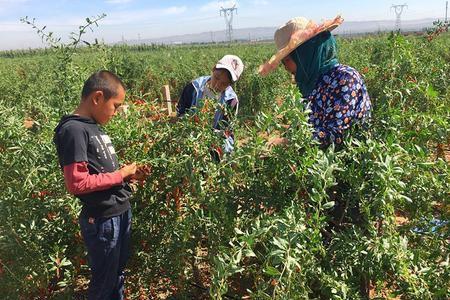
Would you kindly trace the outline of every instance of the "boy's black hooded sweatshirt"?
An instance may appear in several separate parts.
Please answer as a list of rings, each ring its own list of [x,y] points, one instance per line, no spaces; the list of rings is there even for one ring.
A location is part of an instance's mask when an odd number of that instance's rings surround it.
[[[53,140],[56,146],[60,166],[63,167],[78,162],[87,162],[88,166],[89,174],[110,173],[119,169],[118,159],[109,137],[103,132],[95,121],[91,119],[75,115],[67,115],[62,118],[56,128]],[[83,204],[81,215],[95,218],[116,216],[121,214],[130,208],[129,199],[131,195],[131,190],[127,182],[121,185],[115,186],[109,189],[75,196],[80,199]]]

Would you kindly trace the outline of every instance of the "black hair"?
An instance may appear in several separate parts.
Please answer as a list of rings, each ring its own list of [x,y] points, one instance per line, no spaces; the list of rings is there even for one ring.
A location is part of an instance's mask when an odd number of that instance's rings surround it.
[[[125,86],[121,79],[115,74],[109,71],[105,70],[101,70],[92,74],[85,82],[82,90],[81,97],[82,100],[86,99],[92,92],[97,91],[102,91],[106,101],[113,97],[117,96],[118,92],[118,88],[119,86],[125,89]]]
[[[215,70],[222,70],[226,71],[226,73],[228,76],[228,78],[230,82],[230,84],[233,84],[234,82],[232,78],[232,76],[229,70],[224,68],[215,68]]]

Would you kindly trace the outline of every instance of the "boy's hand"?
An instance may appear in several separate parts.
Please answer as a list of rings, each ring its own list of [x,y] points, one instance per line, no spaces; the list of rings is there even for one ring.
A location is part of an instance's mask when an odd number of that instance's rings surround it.
[[[151,172],[151,166],[149,165],[142,165],[138,167],[137,168],[136,173],[131,176],[131,179],[134,180],[141,181],[145,181],[150,174]]]
[[[124,181],[129,180],[131,176],[135,174],[137,169],[136,163],[134,163],[126,165],[119,170],[120,174],[121,174]]]

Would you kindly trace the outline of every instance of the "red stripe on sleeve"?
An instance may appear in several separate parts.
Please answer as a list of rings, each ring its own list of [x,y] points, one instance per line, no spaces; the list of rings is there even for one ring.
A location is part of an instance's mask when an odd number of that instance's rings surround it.
[[[71,194],[75,195],[79,195],[93,192],[98,191],[106,190],[114,186],[119,185],[123,183],[123,179],[121,175],[118,171],[109,173],[90,174],[87,166],[87,162],[77,162],[63,167],[65,183],[67,189]]]

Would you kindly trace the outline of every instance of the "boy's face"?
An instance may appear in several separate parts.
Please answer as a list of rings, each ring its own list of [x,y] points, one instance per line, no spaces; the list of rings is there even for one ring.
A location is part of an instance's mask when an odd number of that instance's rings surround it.
[[[101,125],[108,123],[117,112],[117,109],[123,104],[125,97],[125,90],[120,85],[117,90],[117,95],[112,97],[108,100],[105,100],[103,92],[99,91],[94,92],[93,98],[94,108],[93,116],[96,122]]]
[[[225,91],[227,87],[231,85],[231,83],[229,79],[228,71],[223,69],[214,69],[212,73],[210,84],[210,87],[215,91],[221,93]]]

